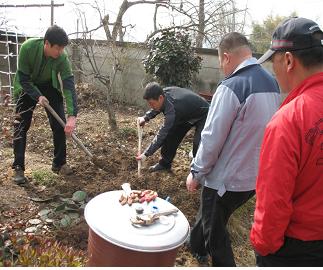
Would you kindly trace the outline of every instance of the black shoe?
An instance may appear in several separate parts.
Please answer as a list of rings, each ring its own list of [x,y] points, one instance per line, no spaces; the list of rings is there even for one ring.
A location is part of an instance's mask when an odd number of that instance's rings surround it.
[[[163,166],[158,163],[154,165],[149,167],[148,171],[150,172],[165,171],[170,171],[170,168],[167,168]]]
[[[17,165],[14,167],[14,171],[13,180],[14,182],[19,185],[20,184],[24,184],[27,180],[27,179],[24,175],[24,171],[21,166]]]
[[[201,266],[209,266],[209,263],[208,256],[206,255],[193,254],[193,256],[197,261],[200,267]]]
[[[63,166],[58,166],[52,165],[52,171],[57,174],[64,175],[72,175],[74,173],[73,169],[66,164],[61,165]]]

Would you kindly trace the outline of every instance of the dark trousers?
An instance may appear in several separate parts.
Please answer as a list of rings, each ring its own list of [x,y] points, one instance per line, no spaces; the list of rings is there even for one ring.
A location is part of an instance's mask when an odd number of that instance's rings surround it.
[[[196,222],[193,227],[191,232],[190,241],[191,250],[193,254],[197,254],[203,256],[209,254],[212,259],[212,266],[217,266],[221,267],[230,266],[236,266],[233,253],[231,246],[230,236],[226,226],[230,217],[234,211],[254,196],[255,190],[243,192],[234,192],[226,191],[222,197],[219,196],[216,190],[204,186],[201,193],[201,202],[199,211],[197,215]]]
[[[14,157],[13,168],[18,165],[25,169],[25,156],[27,133],[31,124],[33,112],[37,103],[30,96],[23,92],[18,99],[16,107],[14,125],[14,136],[13,141]],[[55,166],[60,166],[66,163],[66,136],[63,128],[51,114],[46,110],[47,115],[53,134],[54,153],[53,164]],[[39,89],[48,100],[50,105],[63,120],[65,122],[65,117],[63,99],[60,93],[49,84],[45,84],[43,85],[38,85]],[[40,136],[43,134],[37,134]]]
[[[163,167],[170,169],[178,147],[189,130],[194,127],[195,131],[193,141],[193,156],[195,156],[197,152],[201,137],[201,133],[204,127],[206,119],[206,116],[193,125],[188,123],[181,124],[173,127],[169,132],[161,148],[161,158],[159,162]]]
[[[323,266],[323,240],[313,241],[302,241],[297,239],[286,237],[283,245],[276,253],[267,255],[268,256],[262,256],[256,253],[256,260],[257,266],[266,267],[314,267]]]

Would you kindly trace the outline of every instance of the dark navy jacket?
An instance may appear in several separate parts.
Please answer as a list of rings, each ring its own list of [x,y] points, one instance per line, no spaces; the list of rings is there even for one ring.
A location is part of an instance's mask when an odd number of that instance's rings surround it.
[[[146,122],[156,117],[159,113],[163,113],[165,117],[163,126],[162,126],[150,145],[144,152],[146,156],[150,156],[161,147],[170,130],[174,127],[184,124],[189,124],[193,126],[198,122],[206,119],[207,114],[209,106],[209,103],[203,98],[197,94],[190,90],[183,88],[172,86],[163,89],[165,94],[165,98],[164,103],[160,111],[151,110],[146,113],[144,117]]]

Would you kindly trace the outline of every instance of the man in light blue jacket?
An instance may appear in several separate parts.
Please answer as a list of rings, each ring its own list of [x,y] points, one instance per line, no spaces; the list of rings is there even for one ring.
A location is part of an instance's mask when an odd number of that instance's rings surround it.
[[[252,56],[252,52],[247,38],[235,31],[224,36],[219,45],[219,56],[220,66],[226,78],[219,85],[213,97],[204,128],[201,135],[201,142],[196,155],[191,164],[191,172],[188,176],[186,182],[188,191],[192,192],[196,191],[199,185],[203,186],[201,196],[200,207],[196,222],[192,230],[190,241],[192,252],[198,256],[211,256],[213,266],[235,266],[235,263],[230,241],[230,237],[226,227],[229,218],[234,211],[250,199],[255,193],[255,183],[258,167],[259,152],[265,127],[280,104],[280,97],[278,85],[274,78],[258,64]]]

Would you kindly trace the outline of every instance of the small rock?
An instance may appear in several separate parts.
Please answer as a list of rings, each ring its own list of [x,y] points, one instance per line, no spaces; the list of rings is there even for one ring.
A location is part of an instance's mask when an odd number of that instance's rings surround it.
[[[52,219],[46,219],[45,222],[48,223],[53,223],[54,220]]]
[[[24,232],[27,233],[34,233],[38,230],[37,229],[36,227],[30,227],[26,228]]]
[[[39,219],[30,219],[28,222],[32,225],[37,225],[41,223],[42,221]]]

